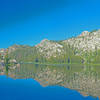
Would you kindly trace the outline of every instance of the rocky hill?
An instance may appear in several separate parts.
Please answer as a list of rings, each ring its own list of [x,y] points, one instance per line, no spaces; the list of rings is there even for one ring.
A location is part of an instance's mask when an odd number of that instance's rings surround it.
[[[1,54],[5,55],[4,52],[5,54],[8,50],[9,57],[12,59],[15,59],[20,62],[36,62],[47,63],[45,62],[52,63],[85,63],[99,63],[100,55],[100,30],[96,30],[91,32],[86,31],[82,32],[79,36],[70,38],[70,39],[65,40],[61,41],[53,41],[45,39],[43,40],[38,44],[33,47],[29,46],[21,45],[16,45],[12,46],[5,50],[2,49],[0,50]]]
[[[69,39],[64,41],[63,42],[67,44],[69,44],[73,47],[77,49],[82,52],[88,52],[92,51],[92,52],[97,50],[95,49],[100,49],[100,30],[98,30],[96,31],[91,32],[85,31],[80,34],[82,35],[77,36],[79,37]]]
[[[61,53],[62,55],[64,51],[63,49],[63,45],[60,44],[56,42],[45,39],[41,41],[41,43],[35,46],[40,53],[40,54],[46,56],[44,57],[50,58],[51,56],[55,57],[58,55],[56,55],[57,53],[60,57]]]
[[[41,48],[41,50],[38,50],[43,53],[44,50],[44,53],[46,49],[47,53],[51,50],[55,52],[58,51],[59,52],[63,52],[63,44],[69,45],[74,48],[82,52],[96,51],[96,49],[100,49],[100,30],[95,31],[97,30],[90,32],[86,31],[82,32],[79,36],[71,38],[72,39],[63,40],[61,45],[61,42],[59,45],[59,42],[53,42],[46,39],[41,42],[40,44],[36,45],[37,48]],[[51,52],[51,55],[47,55],[50,56],[53,54]]]

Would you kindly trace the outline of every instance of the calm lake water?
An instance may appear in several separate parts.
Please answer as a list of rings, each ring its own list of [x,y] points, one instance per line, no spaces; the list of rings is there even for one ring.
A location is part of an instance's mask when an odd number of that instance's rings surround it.
[[[36,66],[30,65],[21,65],[21,67],[19,68],[14,69],[10,69],[8,73],[4,73],[7,75],[1,75],[0,78],[0,100],[100,100],[97,98],[92,97],[98,94],[98,91],[92,93],[90,88],[90,91],[88,88],[88,83],[87,82],[87,87],[82,88],[82,90],[76,91],[79,89],[79,85],[83,83],[78,83],[78,87],[77,84],[73,81],[75,80],[73,79],[77,80],[81,77],[78,77],[82,74],[78,74],[81,72],[82,73],[84,68],[85,74],[88,74],[90,71],[90,70],[94,70],[91,72],[93,76],[93,78],[92,80],[92,76],[91,76],[92,82],[95,77],[97,77],[96,74],[96,73],[92,73],[96,70],[92,68],[85,69],[87,68],[79,67],[74,68],[69,66],[58,66],[60,67],[52,66],[43,66],[34,65]],[[91,94],[93,94],[93,96],[86,96],[82,96],[87,92],[87,95],[90,93]],[[85,92],[85,89],[88,89],[88,93],[86,90]],[[75,77],[75,72],[77,72],[76,76]],[[97,81],[99,79],[98,77]],[[80,80],[81,82],[83,81],[81,80]],[[84,75],[83,73],[82,76]],[[96,84],[95,81],[94,83]],[[88,73],[86,73],[87,71]],[[74,77],[74,79],[72,78]],[[88,71],[89,69],[89,72]],[[74,76],[73,75],[74,73]],[[85,85],[85,82],[84,83]],[[81,86],[80,87],[81,89]]]

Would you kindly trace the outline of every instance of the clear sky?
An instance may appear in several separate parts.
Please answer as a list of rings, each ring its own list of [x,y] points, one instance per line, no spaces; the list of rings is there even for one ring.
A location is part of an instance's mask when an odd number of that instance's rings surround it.
[[[50,40],[62,40],[70,37],[75,36],[86,30],[90,31],[95,29],[99,29],[100,27],[100,0],[0,0],[0,48],[5,48],[11,45],[16,44],[21,44],[34,45],[38,43],[42,40],[46,38]]]

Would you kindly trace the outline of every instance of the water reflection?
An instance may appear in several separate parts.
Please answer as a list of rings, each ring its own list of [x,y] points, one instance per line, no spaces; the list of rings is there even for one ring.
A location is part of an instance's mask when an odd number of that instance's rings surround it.
[[[30,64],[22,64],[18,66],[17,66],[13,68],[14,67],[10,67],[8,71],[6,73],[6,68],[4,67],[0,67],[0,75],[5,75],[3,74],[9,75],[7,76],[15,79],[23,79],[32,78],[36,80],[43,86],[57,85],[62,86],[66,88],[74,89],[81,93],[82,95],[87,96],[99,97],[100,95],[100,69],[99,71],[100,66],[93,66],[87,65],[89,66],[81,65],[56,65],[58,66],[54,65],[42,65],[34,64],[36,65]]]

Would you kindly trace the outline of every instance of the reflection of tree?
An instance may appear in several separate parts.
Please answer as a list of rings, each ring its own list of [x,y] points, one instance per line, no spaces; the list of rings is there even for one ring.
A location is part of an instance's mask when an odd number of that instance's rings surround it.
[[[68,63],[70,63],[70,58],[68,56]]]
[[[35,62],[39,62],[38,57],[37,59],[36,57]]]

